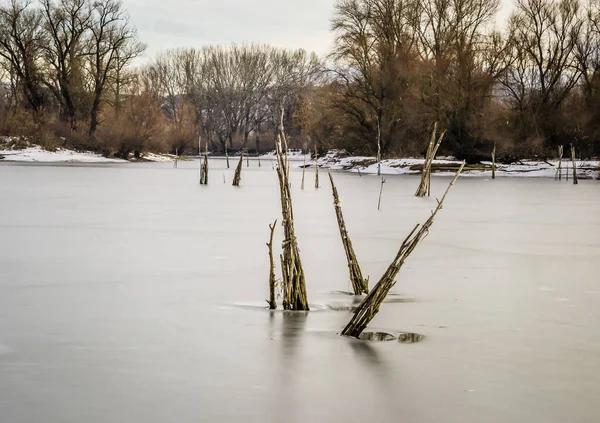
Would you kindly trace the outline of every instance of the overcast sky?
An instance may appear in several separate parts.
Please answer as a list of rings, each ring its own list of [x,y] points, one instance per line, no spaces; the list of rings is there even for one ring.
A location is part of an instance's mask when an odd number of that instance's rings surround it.
[[[176,47],[198,47],[209,44],[229,44],[233,42],[247,42],[266,43],[276,46],[288,48],[302,48],[322,55],[327,53],[332,45],[332,36],[329,30],[329,21],[333,13],[334,0],[122,0],[129,13],[133,23],[137,26],[141,40],[148,44],[147,58],[154,56],[157,52]],[[501,15],[506,15],[513,0],[503,0],[504,5]]]

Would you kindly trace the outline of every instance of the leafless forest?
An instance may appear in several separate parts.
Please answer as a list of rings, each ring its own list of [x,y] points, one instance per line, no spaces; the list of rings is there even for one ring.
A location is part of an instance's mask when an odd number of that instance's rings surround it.
[[[167,50],[152,58],[141,59],[146,47],[137,34],[134,20],[117,0],[0,0],[0,135],[23,136],[49,148],[66,147],[93,150],[108,156],[128,158],[149,151],[189,154],[198,153],[198,137],[215,153],[244,149],[250,152],[272,150],[281,108],[292,148],[343,148],[355,154],[395,156],[425,153],[433,121],[446,131],[446,139],[439,152],[470,160],[488,159],[495,144],[499,160],[554,156],[558,145],[573,143],[583,158],[600,154],[600,0],[518,0],[509,21],[494,28],[500,0],[338,0],[331,22],[336,44],[328,56],[322,57],[303,51],[289,51],[265,45],[197,46]]]

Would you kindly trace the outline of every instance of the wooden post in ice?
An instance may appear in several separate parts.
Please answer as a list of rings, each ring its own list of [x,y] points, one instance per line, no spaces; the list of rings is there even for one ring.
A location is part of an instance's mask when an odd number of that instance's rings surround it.
[[[382,178],[380,191],[378,203],[378,212],[380,209],[381,199],[382,197],[383,187],[386,181],[384,178]]]
[[[355,295],[368,294],[368,279],[364,279],[350,238],[348,233],[346,227],[342,212],[341,202],[339,198],[338,192],[333,180],[331,173],[329,173],[329,178],[331,182],[334,200],[334,205],[339,229],[347,260],[351,283]]]
[[[240,155],[240,159],[236,168],[234,175],[233,184],[231,185],[235,186],[239,186],[241,179],[241,174],[243,162],[243,158],[244,154],[243,155],[243,150],[241,150]]]
[[[173,168],[177,168],[178,166],[178,149],[176,148],[175,158],[174,161]]]
[[[198,162],[200,166],[200,185],[202,185],[202,136],[199,136],[198,139]]]
[[[494,143],[494,146],[492,152],[492,179],[495,179],[496,177],[496,166],[495,162],[496,156],[496,143]]]
[[[273,254],[273,243],[274,233],[276,226],[277,220],[272,224],[274,225],[269,225],[270,233],[270,239],[267,245],[269,252],[270,267],[269,280],[269,299],[267,302],[269,305],[269,309],[274,310],[277,308],[275,292],[276,281],[275,272],[275,266]]]
[[[444,137],[445,131],[442,132],[436,143],[437,127],[437,122],[436,122],[433,129],[423,166],[420,184],[415,196],[422,197],[426,195],[430,195],[432,163]]]
[[[305,177],[306,163],[306,153],[304,152],[303,170],[302,173],[301,189],[304,190]]]
[[[460,175],[465,165],[464,160],[454,178],[449,185],[441,200],[437,200],[437,207],[432,212],[428,219],[421,225],[416,225],[403,242],[395,258],[379,281],[361,303],[355,311],[350,321],[341,333],[345,336],[359,337],[369,323],[375,316],[390,290],[396,283],[395,278],[406,260],[418,245],[427,235],[437,214],[442,208],[446,197],[450,189],[454,184]]]
[[[319,189],[319,174],[318,155],[318,151],[316,145],[315,146],[315,188]]]
[[[202,167],[201,165],[201,169],[200,184],[208,185],[208,143],[206,143],[206,147],[204,155],[204,163]]]
[[[290,186],[289,179],[289,160],[287,160],[287,141],[285,135],[283,124],[283,108],[281,118],[277,131],[276,147],[277,163],[277,173],[279,182],[282,213],[282,223],[285,238],[282,244],[283,254],[281,255],[283,288],[283,306],[285,310],[292,310],[309,311],[309,306],[307,296],[305,278],[294,227],[294,220]],[[285,157],[283,152],[282,142],[285,147]]]
[[[562,168],[563,150],[563,146],[559,144],[558,149],[558,164],[557,171],[555,175],[555,180],[557,180],[561,181],[562,179]]]
[[[575,158],[576,160],[575,148],[572,143],[570,147],[571,153],[571,157],[573,172],[573,184],[578,184],[577,170],[576,165]]]
[[[225,144],[225,148],[226,164],[228,170],[230,167],[228,152],[227,146]]]

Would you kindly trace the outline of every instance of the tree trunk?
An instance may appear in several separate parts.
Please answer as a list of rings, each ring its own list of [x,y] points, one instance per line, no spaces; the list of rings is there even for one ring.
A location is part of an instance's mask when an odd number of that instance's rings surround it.
[[[352,288],[355,295],[368,294],[368,279],[364,279],[350,238],[346,228],[345,222],[343,216],[341,204],[336,186],[335,185],[331,173],[329,173],[329,178],[331,183],[334,200],[334,205],[340,234],[346,255]]]
[[[269,305],[269,309],[274,310],[277,308],[275,290],[276,284],[275,267],[273,253],[273,243],[274,233],[276,226],[277,220],[272,224],[274,225],[269,225],[270,233],[270,241],[267,245],[269,252],[270,267],[269,280],[269,300],[267,301]]]
[[[233,186],[239,186],[241,179],[241,174],[243,162],[243,155],[244,157],[243,150],[242,150],[240,154],[240,159],[236,168],[233,181]]]

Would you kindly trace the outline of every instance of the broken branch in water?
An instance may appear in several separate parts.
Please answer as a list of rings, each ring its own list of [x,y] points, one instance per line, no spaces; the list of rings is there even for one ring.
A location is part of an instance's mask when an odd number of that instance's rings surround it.
[[[379,281],[354,312],[353,317],[341,333],[344,336],[358,337],[362,333],[369,323],[375,316],[390,290],[396,283],[395,278],[406,260],[418,245],[427,235],[436,215],[442,208],[447,195],[449,191],[460,175],[465,165],[464,161],[446,190],[442,198],[437,202],[437,206],[432,212],[429,218],[421,225],[417,224],[402,243],[397,255]]]
[[[366,294],[368,293],[368,279],[364,279],[350,238],[348,233],[346,227],[342,212],[341,204],[336,186],[335,185],[331,173],[329,173],[333,194],[335,210],[340,234],[346,255],[352,287],[355,295]]]

